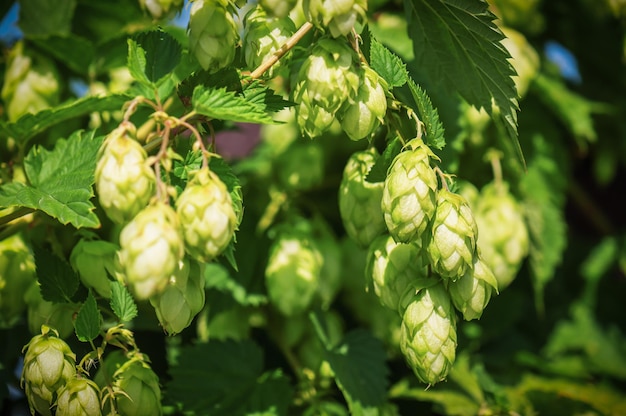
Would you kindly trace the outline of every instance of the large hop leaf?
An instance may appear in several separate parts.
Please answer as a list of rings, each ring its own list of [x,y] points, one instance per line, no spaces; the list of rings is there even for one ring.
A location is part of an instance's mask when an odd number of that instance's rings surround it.
[[[356,152],[350,157],[344,169],[342,180],[339,189],[338,203],[342,221],[347,234],[362,247],[366,247],[379,235],[385,230],[385,223],[381,208],[381,203],[383,191],[383,182],[372,183],[366,180],[367,175],[379,156],[376,150],[373,148],[367,151]]]
[[[125,226],[120,235],[120,243],[121,249],[118,254],[119,261],[125,275],[126,280],[138,299],[146,299],[162,290],[176,270],[184,254],[183,240],[177,215],[170,206],[162,203],[157,203],[146,208],[137,215],[129,224]]]
[[[498,283],[489,266],[482,261],[481,257],[477,254],[472,269],[456,281],[450,281],[447,288],[454,306],[463,316],[465,320],[479,319],[491,298],[494,290],[498,291]]]
[[[455,313],[449,297],[441,282],[420,290],[405,310],[402,321],[400,340],[401,350],[408,364],[422,382],[432,385],[445,379],[455,360],[457,341]]]
[[[438,195],[436,211],[432,226],[432,234],[428,246],[428,252],[433,269],[443,277],[455,280],[467,273],[473,267],[476,250],[476,239],[478,232],[472,211],[464,197],[458,194],[454,194],[446,189],[441,189]]]
[[[430,165],[430,158],[435,156],[421,139],[414,139],[406,145],[409,149],[398,154],[393,160],[384,183],[382,203],[381,205],[387,227],[390,233],[396,241],[406,243],[420,240],[424,232],[428,226],[435,211],[437,180],[436,174]]]
[[[305,14],[309,20],[324,28],[328,27],[333,37],[346,36],[354,27],[357,22],[364,20],[367,9],[367,0],[303,0],[303,6]]]
[[[129,123],[124,123],[117,128],[108,135],[101,147],[95,173],[95,181],[100,203],[108,217],[116,223],[125,223],[129,221],[146,206],[153,194],[155,180],[155,176],[147,161],[147,154],[140,144],[129,136],[136,129]]]

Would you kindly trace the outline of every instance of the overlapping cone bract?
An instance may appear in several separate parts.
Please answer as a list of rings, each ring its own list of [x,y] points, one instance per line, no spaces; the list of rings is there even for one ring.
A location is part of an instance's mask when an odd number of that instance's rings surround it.
[[[35,265],[33,256],[19,233],[0,241],[0,328],[7,328],[13,326],[20,318],[26,307],[26,303],[23,295],[27,290],[35,281]]]
[[[189,182],[179,197],[176,203],[176,211],[182,225],[182,232],[185,243],[185,250],[195,259],[202,262],[211,260],[223,252],[231,241],[238,224],[238,220],[230,194],[226,186],[219,177],[207,169],[200,169]]]
[[[383,182],[368,182],[366,178],[370,170],[375,163],[379,156],[376,150],[373,148],[366,151],[355,152],[349,159],[344,169],[339,189],[338,202],[341,218],[345,229],[349,237],[363,247],[367,247],[373,240],[385,230],[386,226],[381,207],[381,203],[383,192]]]
[[[118,395],[116,402],[120,415],[149,416],[158,416],[162,415],[161,399],[161,390],[159,384],[159,378],[144,358],[140,355],[131,358],[116,370],[113,376],[114,382],[114,389],[123,391],[128,397],[124,395]]]
[[[21,380],[33,415],[35,410],[43,415],[51,415],[51,407],[56,399],[58,392],[67,382],[75,377],[76,371],[76,358],[70,347],[61,339],[55,336],[50,328],[43,326],[41,335],[34,336],[29,343],[25,346],[26,350]]]
[[[97,416],[102,414],[100,403],[100,395],[98,385],[90,380],[83,378],[75,378],[69,380],[59,393],[57,404],[56,416],[75,416],[82,415]]]
[[[479,255],[477,255],[472,269],[467,271],[465,275],[455,281],[450,281],[447,288],[454,306],[463,316],[465,320],[479,319],[490,300],[494,290],[497,292],[498,288],[498,283],[494,275],[489,266],[484,263]]]
[[[303,7],[305,14],[309,20],[322,27],[328,27],[333,37],[345,36],[352,30],[357,22],[364,19],[367,8],[367,0],[303,0]]]
[[[100,203],[108,217],[115,222],[121,224],[128,222],[146,206],[153,195],[155,183],[155,175],[147,161],[147,154],[140,144],[131,138],[130,134],[134,127],[125,122],[109,134],[101,147],[95,172],[95,181]]]
[[[283,314],[287,316],[293,316],[304,312],[309,306],[316,292],[323,260],[320,253],[313,240],[299,233],[283,233],[272,243],[265,272],[266,285],[269,297],[273,305]]]
[[[396,243],[391,236],[383,235],[375,239],[369,247],[366,263],[366,278],[372,280],[374,290],[383,305],[402,314],[403,310],[403,300],[410,298],[415,294],[421,282],[426,278],[428,271],[422,255],[422,249],[417,243]]]
[[[95,289],[98,294],[106,298],[111,298],[111,289],[109,276],[115,276],[117,271],[115,263],[115,257],[118,247],[114,244],[110,242],[102,240],[91,240],[81,239],[75,246],[70,256],[70,263],[78,272],[82,283],[89,288]]]
[[[178,217],[170,206],[162,203],[158,203],[147,207],[136,216],[130,223],[125,226],[120,235],[120,244],[121,248],[117,255],[126,279],[136,297],[141,300],[146,299],[162,290],[177,267],[184,254],[184,247]]]
[[[262,6],[257,6],[249,11],[246,15],[244,22],[243,47],[245,62],[250,69],[256,68],[278,51],[293,34],[296,30],[292,20],[288,18],[280,18],[268,17]],[[270,78],[284,60],[284,57],[269,69],[267,73]]]
[[[234,60],[236,45],[239,39],[238,30],[231,13],[227,7],[228,2],[220,0],[194,0],[191,5],[189,25],[189,41],[190,49],[197,58],[203,69],[213,73],[231,64]]]
[[[401,350],[408,364],[422,382],[432,385],[445,379],[455,360],[457,343],[456,324],[455,314],[448,294],[440,282],[433,286],[421,289],[406,309],[403,316],[401,328],[400,343]]]
[[[443,277],[454,281],[461,277],[473,267],[476,250],[476,240],[478,233],[477,226],[473,216],[472,211],[467,202],[461,195],[452,193],[446,189],[441,189],[438,194],[437,205],[432,227],[432,234],[428,247],[428,252],[433,270]]]
[[[155,309],[159,321],[163,328],[170,336],[179,333],[190,325],[194,317],[203,309],[205,302],[204,279],[201,265],[193,261],[183,260],[179,263],[179,267],[170,279],[167,285],[163,291],[151,297],[150,302]]]
[[[383,120],[387,110],[387,103],[385,91],[382,84],[382,79],[374,70],[369,67],[364,67],[362,81],[357,92],[355,103],[349,103],[340,115],[342,127],[350,139],[357,141],[367,137],[374,132]]]
[[[383,194],[381,205],[386,225],[390,233],[396,241],[406,243],[419,240],[428,226],[435,212],[437,181],[436,175],[430,164],[430,158],[434,156],[428,147],[418,138],[406,144],[412,148],[400,153],[393,160],[384,183]]]

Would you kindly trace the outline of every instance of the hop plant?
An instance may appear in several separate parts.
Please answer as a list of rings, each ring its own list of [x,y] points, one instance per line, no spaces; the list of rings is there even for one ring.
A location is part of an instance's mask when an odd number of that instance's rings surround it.
[[[478,254],[474,261],[473,268],[456,281],[449,281],[447,288],[454,306],[463,316],[465,320],[479,319],[490,300],[494,290],[497,292],[498,288],[498,283],[492,271],[483,261]]]
[[[124,123],[108,135],[101,147],[95,172],[95,181],[98,192],[100,203],[106,214],[113,221],[120,224],[128,222],[146,206],[153,195],[155,183],[155,174],[148,164],[146,151],[131,136],[136,129],[131,123]]]
[[[421,139],[415,139],[406,144],[409,149],[398,154],[393,160],[384,183],[381,205],[384,219],[390,234],[398,242],[406,243],[420,240],[429,224],[435,212],[437,183],[437,177],[430,165],[430,159],[435,156]]]
[[[219,177],[207,169],[200,169],[192,178],[176,202],[176,211],[180,220],[185,243],[185,249],[191,256],[199,261],[204,262],[211,260],[223,252],[232,239],[238,224],[238,217],[235,211],[232,199],[226,186]]]
[[[70,347],[59,337],[57,331],[44,325],[41,328],[41,334],[34,336],[24,348],[25,352],[21,381],[23,387],[25,391],[32,414],[36,411],[45,416],[51,416],[51,408],[54,404],[60,391],[76,374],[76,358]]]
[[[367,247],[378,235],[382,234],[386,227],[381,207],[381,203],[383,192],[383,182],[367,182],[366,177],[379,156],[375,148],[369,150],[357,152],[350,157],[344,169],[342,180],[339,187],[338,205],[341,217],[345,230],[349,237],[363,247]]]
[[[27,290],[35,281],[35,268],[34,259],[20,234],[17,234],[0,241],[0,328],[8,328],[14,325],[19,319],[26,308],[26,303],[23,295]]]
[[[259,4],[266,12],[269,16],[274,17],[283,18],[288,16],[298,2],[298,0],[259,0]]]
[[[511,56],[512,58],[511,62],[517,74],[514,78],[519,97],[524,97],[528,90],[530,84],[536,76],[540,66],[540,59],[536,50],[532,47],[523,34],[513,29],[503,27],[502,30],[506,37],[501,41]]]
[[[118,259],[126,280],[138,299],[145,300],[164,289],[169,279],[174,273],[184,254],[184,246],[180,228],[180,223],[175,211],[170,206],[163,203],[159,203],[147,207],[143,210],[127,225],[123,229],[120,235],[120,244],[121,248],[118,254]]]
[[[438,195],[436,211],[432,227],[432,234],[428,246],[428,252],[433,270],[443,277],[455,281],[469,271],[473,267],[476,250],[476,241],[478,230],[470,207],[465,198],[446,189],[442,189]]]
[[[323,264],[323,260],[319,250],[312,239],[308,236],[298,232],[289,232],[283,231],[278,236],[270,248],[268,261],[265,272],[266,285],[269,297],[273,305],[283,314],[287,316],[297,315],[305,311],[311,303],[314,297],[320,277],[320,272]]]
[[[382,122],[387,110],[387,105],[385,89],[382,78],[370,67],[365,67],[361,83],[357,92],[354,104],[348,103],[339,115],[342,127],[350,139],[357,141],[367,137],[375,131]]]
[[[119,414],[123,415],[146,416],[158,416],[162,415],[161,399],[161,390],[159,384],[159,378],[150,366],[146,356],[139,353],[134,353],[126,362],[119,367],[113,375],[113,386],[115,391],[125,393],[117,395],[116,403]]]
[[[107,298],[111,298],[111,288],[109,275],[115,277],[117,273],[115,259],[118,246],[107,241],[101,240],[91,240],[81,239],[74,247],[70,256],[70,262],[79,275],[82,283],[89,288],[93,288],[101,296]]]
[[[249,11],[246,15],[244,21],[243,46],[244,55],[246,64],[250,69],[254,69],[263,63],[280,49],[296,30],[295,26],[292,20],[288,18],[284,18],[268,17],[266,12],[261,6],[257,6]],[[267,73],[269,77],[280,67],[280,63],[284,63],[286,57],[283,57],[277,64],[273,65]]]
[[[305,15],[318,26],[327,27],[333,37],[346,36],[354,27],[356,23],[364,20],[367,9],[367,0],[303,0],[303,6]]]
[[[183,0],[139,0],[140,6],[145,10],[146,8],[154,19],[160,19],[168,15],[172,12],[179,10],[183,4]]]
[[[321,145],[317,143],[309,143],[295,142],[280,155],[276,162],[276,169],[278,177],[282,185],[291,190],[302,191],[308,190],[313,188],[321,183],[324,177],[324,153]]]
[[[56,416],[70,416],[83,415],[96,416],[102,414],[100,404],[100,391],[96,383],[90,380],[83,378],[75,378],[67,381],[67,384],[60,390],[57,403]]]
[[[457,341],[455,313],[449,296],[442,284],[438,283],[432,286],[420,290],[407,307],[404,313],[401,326],[400,344],[401,350],[408,364],[422,382],[432,385],[445,379],[455,360]]]
[[[203,69],[213,73],[231,64],[234,60],[236,44],[239,40],[238,29],[228,8],[228,0],[195,0],[191,5],[189,25],[189,41],[190,49],[198,60]]]
[[[32,334],[36,334],[40,333],[42,325],[46,325],[55,328],[57,334],[62,338],[66,338],[74,332],[73,322],[72,318],[78,309],[75,305],[67,303],[56,303],[44,300],[41,294],[39,283],[34,280],[24,295],[24,300],[27,306],[27,318],[29,330]]]
[[[371,243],[366,260],[366,278],[372,282],[374,291],[384,306],[397,311],[402,315],[408,299],[411,299],[426,281],[431,281],[427,278],[428,274],[427,264],[424,258],[421,247],[415,243],[396,243],[390,235],[384,235],[378,237]]]
[[[167,285],[163,291],[151,297],[150,302],[155,309],[159,322],[167,333],[171,335],[177,334],[189,326],[194,318],[202,309],[205,303],[204,278],[201,265],[193,261],[181,260],[177,269],[170,279]]]

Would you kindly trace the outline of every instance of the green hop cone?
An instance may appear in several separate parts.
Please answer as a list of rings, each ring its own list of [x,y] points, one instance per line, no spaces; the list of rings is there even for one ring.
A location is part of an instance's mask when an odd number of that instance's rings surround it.
[[[26,303],[24,299],[24,295],[28,289],[36,280],[34,259],[20,234],[16,234],[1,241],[0,242],[0,328],[8,328],[14,325],[19,319],[26,308]]]
[[[381,208],[381,203],[383,192],[383,182],[372,183],[366,180],[367,175],[376,162],[379,156],[375,148],[369,150],[357,152],[350,157],[344,169],[339,189],[338,202],[340,214],[345,230],[349,237],[362,247],[367,247],[376,237],[384,232],[386,227]]]
[[[421,247],[415,243],[396,243],[391,236],[383,235],[375,239],[370,246],[366,262],[366,278],[372,281],[375,293],[385,307],[398,311],[402,316],[406,300],[411,298],[424,283],[428,275],[427,263],[424,258]]]
[[[232,239],[238,224],[238,219],[231,196],[226,186],[219,177],[208,169],[201,169],[193,176],[176,202],[176,208],[182,227],[186,251],[196,260],[203,262],[212,260],[224,251]]]
[[[452,193],[445,188],[438,192],[437,206],[432,228],[432,233],[427,250],[433,270],[443,277],[455,281],[472,269],[476,252],[477,226],[470,207],[466,200],[461,195]]]
[[[67,382],[76,376],[76,357],[68,345],[62,339],[58,338],[56,331],[44,325],[41,329],[41,334],[33,337],[25,347],[24,364],[21,377],[21,382],[26,394],[32,415],[36,411],[46,416],[51,415],[51,408],[55,402],[59,391]]]
[[[189,41],[190,49],[198,60],[203,69],[213,73],[231,64],[234,59],[236,46],[239,40],[239,34],[231,13],[228,8],[228,2],[224,0],[195,0],[191,5],[189,25]]]
[[[162,415],[161,399],[161,391],[159,383],[159,378],[150,366],[144,355],[137,353],[130,357],[128,361],[121,365],[113,375],[114,382],[113,383],[114,391],[126,393],[117,395],[116,403],[118,411],[120,415],[146,416],[158,416]]]
[[[56,416],[72,416],[83,415],[96,416],[102,414],[100,403],[100,391],[96,383],[90,380],[83,378],[75,378],[67,381],[67,383],[59,392],[57,404]]]
[[[170,335],[174,335],[181,332],[190,325],[194,318],[202,309],[205,303],[204,278],[202,271],[202,266],[194,261],[182,260],[179,264],[177,271],[173,274],[164,290],[150,298],[150,303],[155,309],[159,321],[166,332]]]
[[[479,319],[491,298],[494,290],[497,292],[498,288],[498,283],[492,271],[483,261],[479,255],[477,255],[472,269],[456,281],[449,281],[447,288],[454,306],[463,316],[465,320]]]
[[[257,6],[249,11],[246,15],[244,21],[243,45],[244,57],[248,68],[252,70],[259,66],[277,52],[293,34],[296,30],[295,26],[292,20],[288,18],[276,18],[268,17],[265,11],[261,6]],[[268,77],[272,77],[272,75],[280,66],[285,61],[284,57],[269,69],[267,73]]]
[[[118,259],[126,280],[138,300],[145,300],[163,290],[176,270],[184,254],[184,245],[177,214],[170,206],[162,203],[158,203],[147,207],[142,211],[121,231],[120,238],[121,249],[118,253]]]
[[[183,3],[183,0],[138,0],[143,10],[148,10],[148,11],[154,19],[160,19],[166,17],[172,13],[179,11],[182,7]]]
[[[477,245],[486,264],[490,267],[498,281],[498,286],[500,290],[504,289],[513,281],[517,274],[524,258],[528,255],[529,247],[529,237],[522,207],[504,184],[498,187],[493,184],[487,184],[481,191],[475,209],[475,216],[478,227],[481,231],[477,241]]]
[[[449,296],[442,284],[438,283],[433,286],[420,290],[407,307],[402,318],[400,341],[400,348],[408,364],[421,382],[433,385],[445,379],[455,360],[457,343],[456,324],[456,316]]]
[[[93,288],[101,296],[107,299],[111,297],[111,280],[108,276],[116,276],[117,272],[115,261],[116,253],[119,248],[116,244],[102,240],[91,240],[81,239],[74,248],[70,256],[70,262],[79,275],[82,283],[89,288]]]
[[[300,191],[310,190],[321,183],[324,177],[324,152],[322,146],[318,143],[305,143],[298,141],[290,146],[280,155],[276,161],[275,167],[278,178],[283,186],[291,190]]]
[[[46,325],[55,329],[61,338],[66,338],[74,333],[73,316],[78,310],[78,306],[68,303],[54,303],[43,299],[38,281],[33,281],[24,295],[24,300],[27,306],[27,317],[29,330],[32,334],[36,334],[40,333],[42,325]]]
[[[318,296],[321,302],[321,306],[324,310],[328,310],[342,286],[342,252],[336,237],[330,225],[320,217],[315,219],[310,223],[312,228],[313,238],[322,258],[322,266],[320,272],[320,278],[318,282],[317,291]]]
[[[129,123],[124,123],[117,128],[108,135],[101,147],[95,172],[95,181],[98,192],[100,204],[109,218],[116,223],[121,224],[128,222],[147,205],[154,193],[155,181],[155,174],[148,164],[146,152],[138,142],[130,137],[136,128]]]
[[[406,243],[421,240],[423,235],[435,212],[436,201],[437,179],[436,175],[430,164],[430,158],[436,157],[421,139],[415,139],[406,144],[409,149],[398,154],[393,160],[384,183],[381,206],[385,222],[390,233],[396,241]]]
[[[523,34],[512,29],[503,27],[502,30],[506,37],[501,42],[512,57],[511,62],[517,74],[514,78],[519,97],[524,97],[531,83],[536,76],[538,72],[540,64],[540,58],[536,50],[532,47]]]
[[[259,4],[266,12],[269,16],[274,17],[282,18],[287,17],[298,2],[298,0],[259,0]]]
[[[346,36],[354,28],[355,24],[364,20],[367,9],[367,0],[303,0],[303,6],[305,15],[318,26],[328,27],[333,37]]]
[[[279,235],[270,248],[268,261],[265,272],[265,279],[269,298],[274,306],[285,316],[293,316],[304,312],[310,305],[315,295],[323,262],[320,252],[312,239],[301,233],[290,233],[284,232]]]
[[[382,122],[387,110],[387,100],[382,78],[370,67],[364,67],[364,74],[355,99],[355,103],[348,104],[339,115],[342,127],[350,139],[357,141],[367,137],[375,131]]]

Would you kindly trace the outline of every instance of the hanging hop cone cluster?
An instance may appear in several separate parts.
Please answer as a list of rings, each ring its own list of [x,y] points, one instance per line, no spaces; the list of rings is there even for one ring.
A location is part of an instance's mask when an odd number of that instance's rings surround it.
[[[367,0],[303,0],[303,8],[308,20],[323,28],[327,28],[333,37],[345,36],[353,29],[356,24],[364,21],[367,8]]]

